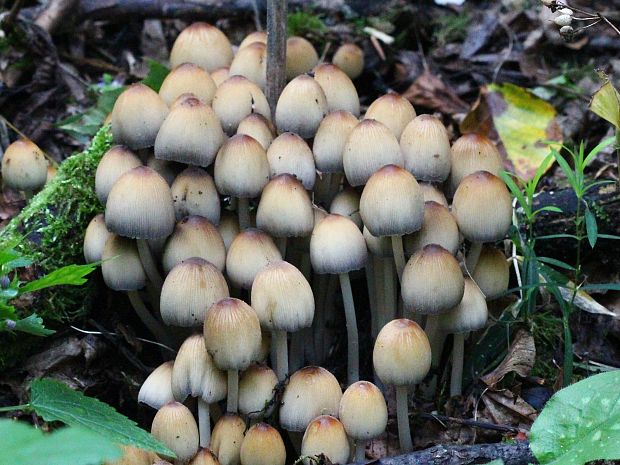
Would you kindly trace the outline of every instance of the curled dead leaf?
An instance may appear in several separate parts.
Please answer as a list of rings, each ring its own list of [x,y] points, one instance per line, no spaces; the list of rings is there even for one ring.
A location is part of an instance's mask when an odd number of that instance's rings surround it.
[[[536,351],[534,339],[532,335],[525,330],[518,330],[508,352],[503,361],[491,372],[480,379],[489,387],[494,387],[509,373],[513,372],[522,377],[528,376],[532,369],[535,361]]]

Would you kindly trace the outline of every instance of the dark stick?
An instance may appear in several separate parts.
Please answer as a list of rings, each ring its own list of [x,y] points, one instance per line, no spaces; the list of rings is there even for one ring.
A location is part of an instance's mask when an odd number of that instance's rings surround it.
[[[268,35],[267,46],[267,62],[266,66],[267,80],[266,95],[271,111],[272,120],[275,124],[275,115],[276,105],[281,92],[284,87],[285,81],[286,45],[287,31],[287,0],[267,0],[267,31]]]
[[[441,423],[454,423],[466,426],[477,428],[510,433],[519,433],[524,431],[516,427],[501,425],[469,419],[462,419],[441,415],[437,415],[426,413],[420,413],[415,415],[420,418],[435,420]]]

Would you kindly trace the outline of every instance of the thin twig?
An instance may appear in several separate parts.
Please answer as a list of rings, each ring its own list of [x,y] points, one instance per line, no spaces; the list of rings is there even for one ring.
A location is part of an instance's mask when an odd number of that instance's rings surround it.
[[[3,22],[2,26],[7,30],[11,29],[16,18],[20,10],[24,0],[15,0],[9,13]]]
[[[468,419],[463,419],[429,413],[419,413],[415,415],[421,418],[439,421],[445,428],[447,426],[443,423],[454,423],[471,427],[496,431],[515,433],[526,432],[523,429],[516,427],[505,425],[499,425],[492,423]]]
[[[267,79],[266,95],[270,108],[273,122],[275,123],[275,112],[278,99],[285,84],[286,40],[287,32],[287,0],[267,0],[267,31],[268,35],[267,40]]]
[[[84,334],[95,335],[105,335],[117,337],[122,337],[122,335],[115,333],[111,332],[95,331],[90,331],[86,330],[70,325],[71,328],[79,332]],[[134,338],[140,341],[158,346],[167,350],[173,353],[176,353],[176,350],[164,344],[154,341],[139,337]]]

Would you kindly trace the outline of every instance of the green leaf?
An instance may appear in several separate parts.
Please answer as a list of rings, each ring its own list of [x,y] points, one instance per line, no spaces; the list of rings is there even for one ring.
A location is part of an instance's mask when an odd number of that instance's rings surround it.
[[[158,62],[152,59],[146,59],[149,67],[149,71],[146,77],[142,81],[143,84],[149,87],[158,92],[165,78],[169,74],[169,69],[165,66]]]
[[[594,214],[590,209],[591,208],[586,208],[584,216],[585,216],[585,221],[587,237],[590,244],[591,248],[595,247],[598,235],[598,230],[596,218]]]
[[[620,283],[598,283],[596,284],[587,284],[582,286],[581,289],[584,291],[620,291]]]
[[[50,434],[46,434],[23,422],[4,419],[0,419],[0,465],[92,465],[120,458],[122,454],[121,448],[100,435],[82,428],[67,427]]]
[[[31,388],[31,406],[35,412],[47,421],[61,421],[71,426],[79,426],[98,433],[116,443],[130,445],[171,457],[175,457],[174,453],[148,433],[136,426],[136,423],[119,413],[112,407],[94,398],[88,397],[79,392],[74,391],[62,383],[48,379],[33,381]]]
[[[581,465],[594,460],[609,460],[620,459],[620,394],[618,388],[620,384],[620,369],[590,377],[560,391],[551,398],[531,428],[530,437],[530,445],[534,454],[542,465]]]
[[[570,271],[574,271],[575,269],[574,267],[562,261],[548,257],[543,257],[537,256],[536,259],[540,262],[541,262],[554,266],[565,269]]]
[[[43,319],[35,313],[25,318],[16,321],[13,331],[17,331],[26,333],[37,336],[47,336],[55,333],[56,331],[45,328],[43,323]]]
[[[505,463],[502,459],[499,459],[486,463],[486,465],[505,465]]]
[[[594,95],[590,104],[590,110],[597,115],[610,123],[620,130],[620,93],[616,90],[611,82],[608,80]]]
[[[86,281],[85,276],[89,274],[96,269],[97,265],[95,264],[80,265],[72,264],[55,270],[39,279],[30,282],[20,288],[20,294],[37,291],[43,289],[54,286],[63,285],[83,285]]]

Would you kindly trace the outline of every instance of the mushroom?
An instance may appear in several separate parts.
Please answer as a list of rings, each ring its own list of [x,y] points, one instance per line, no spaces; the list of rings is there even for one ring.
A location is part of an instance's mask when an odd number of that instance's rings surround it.
[[[211,77],[215,83],[216,87],[218,87],[230,77],[229,68],[227,67],[221,67],[211,72]]]
[[[260,42],[266,44],[267,42],[267,31],[254,31],[246,36],[238,46],[238,50],[240,50],[246,46],[256,42]]]
[[[170,161],[162,160],[157,158],[153,155],[149,155],[146,160],[146,166],[156,171],[159,175],[163,177],[169,186],[171,186],[174,180],[184,167],[181,163]]]
[[[139,448],[131,446],[125,445],[119,445],[122,450],[123,454],[121,458],[112,462],[104,462],[104,465],[153,465],[153,457],[155,454],[151,453]]]
[[[244,134],[252,137],[260,143],[264,150],[268,149],[275,136],[275,129],[272,123],[265,117],[257,113],[252,113],[244,118],[239,124],[237,130],[237,134]]]
[[[218,226],[218,230],[224,242],[226,251],[227,253],[235,237],[240,233],[239,224],[237,216],[233,213],[224,210],[220,219],[220,222]]]
[[[301,450],[302,456],[317,456],[322,454],[326,456],[330,463],[339,464],[347,464],[350,453],[350,448],[347,436],[344,428],[341,422],[335,417],[328,415],[321,415],[312,420],[307,427],[303,436]],[[312,461],[306,459],[302,462],[306,465],[311,465]]]
[[[229,66],[233,58],[233,52],[232,47],[225,34],[216,27],[204,22],[195,22],[181,31],[177,37],[170,52],[170,63],[173,68],[184,63],[194,63],[209,72],[219,68]]]
[[[275,113],[275,120],[277,128],[279,132],[293,132],[305,139],[309,139],[314,137],[320,123],[327,113],[328,107],[325,94],[318,82],[308,75],[300,75],[295,78],[285,86],[277,102]]]
[[[432,244],[440,245],[454,255],[457,253],[460,242],[458,226],[454,217],[446,207],[434,201],[426,201],[424,205],[424,217],[421,229],[404,237],[404,247],[407,256],[410,256],[427,245]]]
[[[287,39],[286,48],[286,79],[291,80],[298,76],[310,71],[316,66],[319,61],[319,57],[315,48],[309,41],[302,37],[296,36],[292,36]]]
[[[451,193],[455,192],[461,182],[466,176],[475,172],[483,170],[497,176],[502,169],[503,165],[501,157],[494,143],[482,134],[470,133],[462,136],[453,143],[451,150],[451,170],[449,182],[449,188]]]
[[[211,176],[203,169],[196,167],[188,167],[176,176],[171,186],[176,220],[178,221],[190,215],[202,216],[215,225],[219,224],[221,211],[219,195],[216,189],[215,184]]]
[[[267,151],[267,157],[269,164],[270,176],[274,177],[281,174],[289,174],[295,176],[303,185],[305,189],[312,190],[315,184],[316,176],[316,170],[313,157],[312,152],[308,145],[299,135],[290,132],[286,132],[281,134],[273,140]]]
[[[206,448],[201,448],[188,465],[221,465],[217,457],[210,449]]]
[[[104,216],[103,214],[98,214],[92,218],[87,227],[85,233],[83,245],[83,250],[85,261],[88,263],[94,263],[102,260],[102,255],[105,244],[112,234],[106,227]]]
[[[181,463],[185,463],[192,459],[198,450],[199,444],[199,437],[198,428],[190,410],[182,404],[178,402],[170,402],[159,409],[153,420],[151,428],[151,434],[175,453],[177,460]]]
[[[357,91],[351,79],[339,68],[333,64],[323,63],[314,68],[314,79],[319,83],[325,94],[328,112],[343,110],[349,112],[357,118],[360,113],[360,105]]]
[[[336,194],[332,200],[329,209],[330,213],[340,215],[350,219],[361,229],[363,226],[362,218],[360,214],[360,194],[355,189],[348,187]]]
[[[142,166],[142,162],[131,150],[124,146],[117,145],[109,149],[103,156],[98,164],[95,176],[95,191],[98,198],[102,205],[106,205],[108,195],[112,187],[119,178],[128,171],[137,167]]]
[[[246,428],[246,423],[242,418],[235,414],[227,413],[220,418],[214,426],[211,438],[210,448],[217,457],[219,461],[220,465],[240,465],[240,451]]]
[[[508,288],[510,276],[509,263],[502,251],[494,247],[485,245],[482,249],[479,259],[474,269],[471,277],[475,281],[487,300],[493,300],[503,295]]]
[[[407,125],[416,117],[416,113],[412,104],[405,98],[399,94],[393,92],[389,92],[373,101],[365,113],[364,119],[374,119],[382,123],[391,130],[399,141],[402,133]]]
[[[274,371],[268,366],[261,364],[254,364],[249,367],[240,374],[239,385],[239,412],[247,416],[250,420],[254,421],[258,418],[270,416],[275,407],[274,394],[278,379]]]
[[[231,76],[219,85],[214,96],[212,103],[213,109],[220,120],[223,130],[230,136],[234,135],[241,121],[248,115],[254,113],[260,114],[270,121],[271,118],[269,105],[263,91],[254,83],[242,76]]]
[[[346,73],[351,79],[355,79],[361,75],[364,69],[364,54],[361,48],[352,43],[343,43],[336,51],[332,59],[332,62]]]
[[[2,158],[1,166],[2,172],[2,179],[7,186],[17,190],[25,191],[28,198],[32,196],[33,191],[37,191],[45,185],[47,178],[48,163],[44,154],[38,146],[29,140],[23,139],[19,139],[9,145],[6,149]]]
[[[444,194],[441,189],[437,186],[431,183],[419,182],[419,185],[422,190],[425,202],[433,201],[447,208],[449,207],[447,200]]]
[[[286,459],[286,449],[280,433],[273,427],[265,423],[257,423],[249,428],[242,442],[240,452],[240,459],[241,465],[285,465]]]
[[[279,261],[283,259],[276,245],[269,235],[257,229],[247,229],[236,236],[229,248],[226,259],[227,276],[233,285],[245,289],[250,289],[257,274],[265,267],[271,263]]]
[[[230,66],[229,71],[230,75],[238,75],[243,76],[256,84],[261,90],[265,91],[267,79],[266,76],[266,60],[267,62],[266,44],[261,42],[253,42],[238,50]]]
[[[155,409],[159,409],[168,403],[175,400],[172,388],[172,382],[173,362],[169,361],[163,363],[150,373],[141,386],[138,395],[138,402],[146,404]]]
[[[171,70],[163,81],[159,90],[159,95],[168,106],[171,106],[176,99],[183,94],[190,93],[207,105],[211,105],[216,89],[216,85],[209,72],[197,65],[192,63],[182,63]]]
[[[404,128],[400,140],[400,145],[404,159],[404,167],[414,175],[417,180],[436,183],[445,181],[450,173],[450,144],[447,130],[440,120],[431,115],[424,114],[416,117]]]

